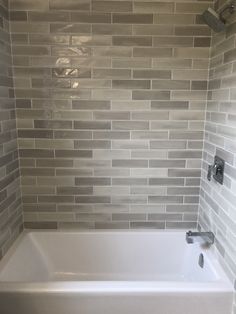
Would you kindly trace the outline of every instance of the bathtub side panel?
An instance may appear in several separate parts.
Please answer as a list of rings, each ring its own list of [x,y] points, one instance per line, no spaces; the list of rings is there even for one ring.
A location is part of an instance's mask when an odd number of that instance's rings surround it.
[[[232,293],[215,293],[200,293],[178,293],[177,291],[173,293],[167,293],[147,294],[141,293],[137,294],[133,293],[105,294],[68,294],[64,293],[26,294],[16,294],[14,293],[0,294],[0,302],[2,310],[4,314],[32,314],[37,308],[37,313],[52,314],[64,314],[68,313],[73,314],[102,314],[106,313],[119,314],[161,314],[165,313],[172,314],[181,314],[185,313],[198,314],[231,314],[232,306]]]

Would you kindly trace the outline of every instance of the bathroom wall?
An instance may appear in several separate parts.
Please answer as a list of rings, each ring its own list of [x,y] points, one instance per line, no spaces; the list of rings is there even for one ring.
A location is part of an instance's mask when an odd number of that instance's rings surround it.
[[[15,106],[13,87],[13,82],[11,68],[11,52],[9,28],[9,22],[8,1],[0,0],[0,260],[9,247],[22,229],[22,217],[20,191],[19,168],[16,133]]]
[[[200,204],[200,209],[199,218],[201,227],[212,230],[216,235],[216,244],[220,257],[225,264],[232,279],[236,279],[236,139],[236,38],[236,14],[234,13],[229,20],[228,26],[225,32],[218,34],[213,34],[212,42],[209,77],[210,75],[206,119],[206,128],[204,146],[204,154]],[[213,160],[215,153],[226,161],[224,184],[220,185],[213,180],[210,183],[206,178],[208,164],[213,164]],[[225,3],[217,3],[218,7]]]
[[[44,0],[11,0],[11,22],[17,119],[25,228],[195,228],[197,221],[206,95],[210,38],[210,29],[201,22],[200,13],[212,3],[205,1],[160,1]]]

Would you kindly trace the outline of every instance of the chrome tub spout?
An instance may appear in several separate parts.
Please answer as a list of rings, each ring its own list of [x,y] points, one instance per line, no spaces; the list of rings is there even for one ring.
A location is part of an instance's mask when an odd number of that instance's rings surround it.
[[[186,233],[186,241],[188,244],[192,244],[196,242],[199,242],[203,244],[203,245],[208,247],[214,244],[215,237],[213,232],[209,231],[210,232],[201,232],[195,231],[197,232],[189,231],[187,232]]]

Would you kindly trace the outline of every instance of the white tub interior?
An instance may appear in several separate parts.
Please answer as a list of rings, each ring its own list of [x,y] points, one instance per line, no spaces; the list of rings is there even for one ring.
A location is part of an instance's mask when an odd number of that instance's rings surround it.
[[[0,264],[0,282],[32,282],[55,281],[148,281],[209,282],[227,282],[227,279],[213,254],[210,250],[202,250],[199,244],[186,244],[184,232],[161,232],[151,231],[147,232],[135,231],[87,231],[85,232],[27,232],[20,238]],[[197,264],[200,252],[204,253],[204,269]]]

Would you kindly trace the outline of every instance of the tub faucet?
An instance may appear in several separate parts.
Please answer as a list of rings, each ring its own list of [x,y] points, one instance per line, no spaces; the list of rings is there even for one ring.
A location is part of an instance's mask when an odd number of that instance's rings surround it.
[[[215,237],[213,233],[214,232],[198,232],[188,231],[186,234],[186,240],[188,244],[193,244],[195,241],[200,242],[205,246],[208,247],[214,244]]]

